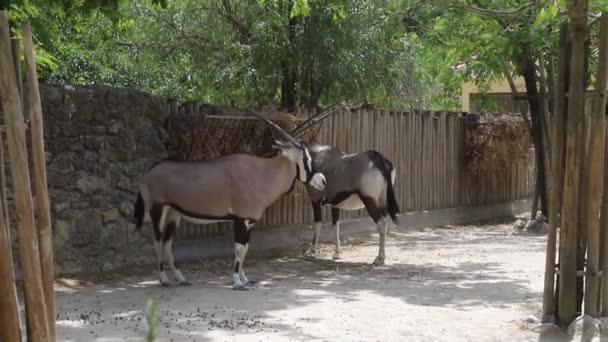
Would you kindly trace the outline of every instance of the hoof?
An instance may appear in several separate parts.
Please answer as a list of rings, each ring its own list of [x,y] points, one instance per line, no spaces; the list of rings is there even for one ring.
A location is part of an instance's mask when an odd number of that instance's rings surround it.
[[[380,257],[377,257],[374,261],[371,266],[373,266],[372,267],[385,265],[385,259]]]
[[[249,291],[253,289],[251,288],[246,285],[241,284],[239,285],[233,285],[232,289],[238,291]]]
[[[332,259],[337,260],[341,259],[342,258],[341,254],[342,256],[341,252],[336,252],[332,255]]]
[[[245,285],[247,286],[251,286],[254,285],[258,283],[258,281],[250,280],[249,279]]]
[[[181,286],[191,286],[192,284],[192,283],[186,280],[185,280],[181,282],[179,282],[180,287]]]
[[[162,282],[161,280],[160,285],[163,287],[169,287],[170,285],[170,283],[168,282]]]

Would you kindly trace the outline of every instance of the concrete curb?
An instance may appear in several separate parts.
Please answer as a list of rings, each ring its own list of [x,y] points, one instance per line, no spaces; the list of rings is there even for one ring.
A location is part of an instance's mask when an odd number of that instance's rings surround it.
[[[466,224],[488,220],[511,217],[518,214],[529,211],[530,205],[530,199],[523,199],[514,201],[474,207],[443,209],[413,212],[399,215],[399,226],[389,228],[389,230],[404,230],[451,225]],[[294,248],[310,243],[312,236],[311,225],[297,225],[287,228],[277,228],[253,231],[251,236],[250,253],[260,255],[277,249]],[[232,256],[234,252],[233,231],[229,231],[224,235],[200,241],[177,241],[173,244],[176,260],[187,261],[210,257],[219,257]],[[364,218],[341,221],[341,236],[345,238],[361,233],[375,231],[375,226],[370,218]],[[331,228],[331,223],[324,223],[321,235],[321,242],[333,242],[333,232]]]

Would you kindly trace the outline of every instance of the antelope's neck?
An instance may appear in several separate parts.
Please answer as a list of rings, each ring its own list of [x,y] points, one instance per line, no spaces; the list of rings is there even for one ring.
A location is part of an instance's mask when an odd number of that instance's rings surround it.
[[[268,189],[272,195],[273,198],[277,199],[284,194],[289,191],[292,186],[297,174],[295,163],[285,156],[279,155],[271,158],[271,161],[268,165],[267,175],[270,177]]]

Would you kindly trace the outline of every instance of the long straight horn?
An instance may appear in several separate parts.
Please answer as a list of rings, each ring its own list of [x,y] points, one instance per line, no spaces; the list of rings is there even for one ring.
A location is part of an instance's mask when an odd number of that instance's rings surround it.
[[[286,139],[296,147],[301,148],[301,144],[293,137],[279,126],[267,118],[260,114],[252,110],[248,109],[246,111],[251,114],[257,117],[263,121],[273,129],[281,134]]]
[[[344,108],[348,108],[347,104],[343,103],[326,110],[322,112],[316,114],[308,118],[303,122],[296,126],[290,133],[292,136],[297,137],[303,133],[307,128],[311,127],[334,113],[338,110]]]

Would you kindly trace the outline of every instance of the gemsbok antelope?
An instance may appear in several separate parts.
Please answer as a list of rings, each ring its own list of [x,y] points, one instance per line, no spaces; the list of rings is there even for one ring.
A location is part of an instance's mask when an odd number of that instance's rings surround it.
[[[206,161],[162,161],[151,167],[142,177],[134,211],[137,229],[141,230],[145,214],[149,214],[153,225],[155,237],[155,249],[158,261],[158,274],[161,285],[168,286],[170,282],[165,273],[165,261],[171,269],[176,280],[182,285],[190,285],[175,263],[172,247],[172,241],[181,219],[199,224],[206,224],[224,221],[232,221],[234,229],[234,254],[233,289],[242,290],[254,283],[247,279],[243,265],[249,246],[251,230],[255,223],[260,220],[265,210],[293,187],[296,180],[320,191],[324,189],[326,183],[324,175],[317,172],[307,148],[274,123],[257,113],[250,112],[266,123],[287,141],[275,141],[272,155],[263,157],[246,154],[233,154]]]
[[[333,255],[334,260],[341,258],[340,233],[340,227],[339,222],[340,210],[356,210],[365,208],[367,212],[376,224],[379,235],[379,252],[372,265],[377,266],[385,264],[385,249],[389,215],[394,224],[398,224],[397,215],[400,211],[393,187],[396,178],[395,169],[390,160],[377,151],[371,150],[352,154],[348,154],[332,146],[315,144],[311,144],[307,146],[317,170],[325,175],[327,184],[323,190],[316,189],[310,186],[306,186],[313,207],[314,225],[314,231],[311,247],[305,254],[314,256],[318,245],[322,224],[322,205],[331,206],[332,223],[335,234],[335,251]],[[328,111],[311,117],[289,133],[295,138],[307,128],[322,120],[325,116],[329,115],[334,111]]]

